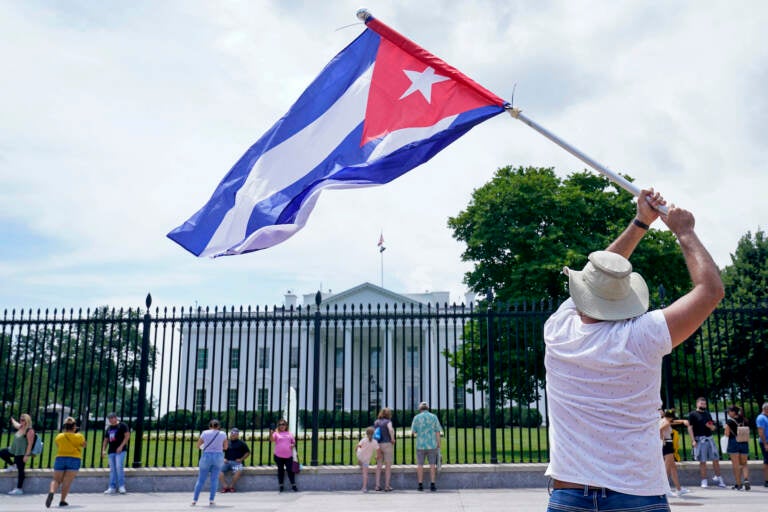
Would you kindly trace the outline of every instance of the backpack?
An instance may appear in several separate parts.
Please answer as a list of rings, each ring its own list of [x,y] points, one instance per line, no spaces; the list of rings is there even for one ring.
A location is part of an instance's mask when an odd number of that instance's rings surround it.
[[[381,439],[381,428],[377,426],[374,431],[373,436],[373,437],[376,441],[380,441]]]
[[[749,442],[750,438],[750,428],[747,426],[738,426],[736,436],[736,441],[741,443],[744,442]]]
[[[39,455],[42,453],[44,444],[42,440],[38,434],[35,434],[35,440],[32,448],[30,452],[31,456],[34,456]]]

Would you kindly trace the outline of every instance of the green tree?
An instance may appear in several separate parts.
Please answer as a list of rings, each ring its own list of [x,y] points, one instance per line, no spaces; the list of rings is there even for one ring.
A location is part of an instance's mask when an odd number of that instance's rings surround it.
[[[747,232],[739,241],[735,252],[731,256],[731,263],[722,272],[727,300],[734,307],[728,308],[730,314],[722,316],[719,327],[725,335],[727,342],[719,346],[721,362],[715,376],[722,391],[738,392],[744,399],[751,398],[760,403],[768,399],[768,374],[762,368],[768,357],[768,240],[764,231],[759,229],[756,233]]]
[[[626,227],[637,211],[631,195],[602,177],[586,172],[575,172],[561,180],[552,168],[508,167],[498,169],[489,182],[475,191],[467,208],[447,221],[455,239],[466,244],[461,260],[474,263],[474,268],[465,275],[465,283],[477,293],[492,291],[496,308],[504,309],[509,302],[535,304],[544,300],[558,301],[567,295],[567,280],[562,274],[563,265],[581,270],[590,252],[606,248]],[[511,315],[494,337],[493,349],[497,376],[493,385],[499,391],[499,399],[528,403],[537,397],[537,390],[543,382],[543,355],[542,326],[546,317],[533,309],[527,312]],[[651,228],[631,258],[634,269],[646,278],[653,298],[658,299],[658,286],[663,285],[667,297],[675,298],[690,289],[690,280],[682,254],[672,233]],[[488,388],[486,365],[487,340],[484,324],[476,322],[465,327],[462,348],[454,353],[446,353],[450,362],[458,371],[457,384],[466,386],[470,383],[483,390]],[[521,346],[517,332],[526,332],[525,346]]]

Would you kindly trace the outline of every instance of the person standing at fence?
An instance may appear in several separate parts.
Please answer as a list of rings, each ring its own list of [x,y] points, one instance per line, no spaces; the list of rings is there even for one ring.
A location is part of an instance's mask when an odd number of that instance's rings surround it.
[[[730,458],[735,479],[735,483],[732,488],[735,490],[743,490],[748,491],[752,488],[749,479],[748,457],[749,455],[749,429],[747,421],[740,407],[733,405],[727,409],[728,418],[726,420],[725,431],[724,435],[728,438],[727,452]]]
[[[373,426],[375,430],[378,429],[380,434],[378,441],[379,447],[377,451],[377,464],[375,476],[376,483],[375,490],[389,492],[393,490],[391,486],[391,469],[394,459],[394,454],[395,434],[393,425],[391,419],[393,411],[389,408],[385,407],[379,412],[378,417]],[[384,465],[385,479],[385,487],[381,488],[381,474],[382,464]]]
[[[570,296],[546,322],[544,328],[547,405],[549,412],[549,438],[550,462],[546,473],[554,480],[548,508],[549,512],[607,510],[669,511],[666,494],[670,490],[659,449],[659,417],[662,358],[696,331],[722,299],[724,292],[718,268],[694,231],[695,218],[689,211],[671,206],[662,219],[679,242],[693,285],[692,290],[664,309],[648,312],[649,298],[648,288],[642,276],[633,272],[629,258],[649,227],[660,215],[655,208],[666,203],[653,189],[641,191],[637,201],[636,217],[606,250],[591,253],[582,272],[565,268]]]
[[[763,467],[764,487],[768,487],[768,401],[762,404],[762,412],[757,416],[756,425],[758,429],[759,443],[763,458]]]
[[[721,475],[719,460],[720,456],[719,451],[712,437],[713,432],[717,429],[712,417],[707,408],[707,399],[703,397],[698,397],[696,403],[697,409],[690,412],[688,416],[689,425],[688,432],[692,440],[693,454],[694,460],[699,461],[699,466],[701,482],[701,487],[705,488],[708,487],[707,473],[706,465],[707,461],[711,461],[715,475],[712,480],[717,486],[725,488],[726,485]]]
[[[240,439],[240,431],[236,428],[232,428],[230,432],[229,444],[224,453],[224,463],[219,477],[222,493],[235,492],[235,484],[240,479],[244,467],[243,462],[250,454],[250,450],[248,446],[244,441]],[[232,473],[231,483],[227,483],[225,475],[230,472]]]
[[[202,450],[201,456],[199,462],[199,475],[194,490],[193,499],[191,505],[195,506],[206,480],[210,475],[209,506],[215,506],[215,498],[218,485],[218,476],[223,464],[224,458],[224,452],[228,447],[228,442],[226,434],[220,431],[220,422],[214,418],[209,424],[209,429],[202,432],[197,442],[197,447]]]
[[[54,463],[54,473],[45,502],[46,509],[50,507],[57,489],[61,487],[59,507],[65,507],[69,505],[66,500],[72,484],[81,466],[82,451],[86,443],[84,436],[77,432],[78,428],[75,419],[68,416],[64,421],[62,430],[53,441],[57,448],[57,453]]]
[[[662,455],[664,459],[667,475],[673,482],[675,489],[669,493],[676,498],[690,492],[687,488],[681,487],[675,459],[675,452],[673,434],[673,426],[680,425],[687,425],[687,420],[679,420],[675,419],[674,409],[665,410],[667,411],[662,410],[660,425],[660,436],[663,442],[662,451]]]
[[[32,426],[32,421],[29,414],[24,413],[20,415],[19,422],[12,417],[10,419],[11,426],[16,429],[15,434],[12,439],[11,446],[0,450],[0,458],[5,461],[8,466],[6,470],[18,470],[16,487],[7,494],[18,495],[24,494],[22,489],[25,478],[25,467],[31,456],[31,451],[34,445],[35,439],[35,432]]]
[[[368,478],[370,461],[378,448],[378,441],[373,438],[373,436],[375,429],[369,426],[366,430],[366,434],[356,446],[356,457],[361,467],[362,477],[362,492],[367,493],[368,491]]]
[[[288,425],[286,420],[280,419],[277,424],[276,430],[272,430],[270,436],[270,440],[275,443],[273,455],[277,468],[277,475],[279,486],[279,492],[284,492],[284,483],[285,473],[287,472],[289,481],[294,492],[298,491],[293,470],[293,451],[296,445],[295,439],[292,433],[288,431]]]
[[[430,466],[430,491],[436,491],[436,470],[440,449],[442,428],[436,415],[430,412],[428,402],[421,402],[419,405],[419,413],[413,418],[411,427],[412,433],[416,438],[417,466],[418,491],[423,491],[423,466],[426,458]]]
[[[115,412],[110,412],[107,416],[107,424],[103,441],[102,450],[102,457],[107,456],[110,473],[109,488],[103,493],[112,495],[118,492],[121,494],[126,494],[124,470],[125,462],[128,451],[128,443],[130,439],[130,432],[128,426],[119,420]]]

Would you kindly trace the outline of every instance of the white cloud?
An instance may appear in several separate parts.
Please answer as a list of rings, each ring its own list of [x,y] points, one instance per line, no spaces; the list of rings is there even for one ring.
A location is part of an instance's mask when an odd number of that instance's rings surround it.
[[[231,2],[132,2],[130,8],[10,3],[0,12],[5,78],[0,84],[0,229],[6,249],[0,259],[0,306],[141,304],[148,290],[161,304],[251,304],[280,302],[286,289],[309,293],[321,286],[339,291],[365,281],[379,283],[378,233],[383,229],[388,248],[385,254],[385,285],[399,291],[449,290],[452,300],[462,301],[462,276],[471,266],[459,260],[462,248],[452,237],[445,220],[467,206],[471,193],[503,165],[555,166],[561,176],[585,165],[520,123],[504,115],[482,124],[427,163],[382,188],[324,192],[306,228],[282,245],[254,254],[212,261],[195,259],[164,236],[201,206],[236,159],[283,114],[324,65],[361,30],[361,26],[335,30],[353,22],[357,3]],[[768,22],[768,6],[754,0],[736,10],[730,2],[642,4],[618,2],[434,2],[368,2],[373,14],[505,98],[517,82],[516,104],[534,119],[612,169],[632,174],[640,184],[653,185],[697,215],[700,234],[722,266],[741,235],[767,223],[768,207],[757,192],[767,186],[765,133],[768,114],[764,83],[768,70],[762,27]]]

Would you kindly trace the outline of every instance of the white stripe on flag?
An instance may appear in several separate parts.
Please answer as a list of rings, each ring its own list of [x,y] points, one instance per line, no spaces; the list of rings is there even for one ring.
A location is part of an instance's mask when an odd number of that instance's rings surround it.
[[[255,205],[298,180],[325,159],[364,118],[373,67],[372,64],[353,84],[324,114],[298,133],[262,155],[252,169],[243,185],[237,192],[234,206],[229,210],[200,256],[211,256],[224,252],[230,247],[236,244],[247,246],[246,234],[247,224]]]

